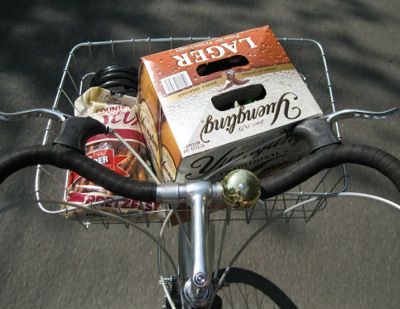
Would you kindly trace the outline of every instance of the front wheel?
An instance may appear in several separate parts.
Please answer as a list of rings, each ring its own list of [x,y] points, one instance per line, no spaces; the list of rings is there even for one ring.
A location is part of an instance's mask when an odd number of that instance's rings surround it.
[[[237,308],[283,308],[287,309],[298,308],[293,302],[282,290],[269,280],[250,270],[239,268],[230,268],[221,287],[217,293],[213,303],[210,308],[214,309]],[[218,281],[226,269],[219,269],[217,277]]]

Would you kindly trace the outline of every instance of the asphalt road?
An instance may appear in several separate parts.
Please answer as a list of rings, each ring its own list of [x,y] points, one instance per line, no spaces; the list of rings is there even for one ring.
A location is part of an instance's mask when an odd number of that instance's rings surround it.
[[[1,14],[0,73],[1,110],[10,112],[28,108],[50,106],[54,98],[67,54],[72,46],[79,42],[125,38],[221,35],[269,24],[278,36],[309,37],[319,41],[325,46],[338,108],[355,108],[381,110],[399,105],[400,83],[399,30],[400,8],[396,0],[372,1],[235,1],[192,1],[83,1],[19,1],[8,4]],[[62,218],[42,214],[33,202],[33,169],[26,169],[7,179],[0,188],[0,308],[157,308],[161,303],[162,292],[157,280],[155,246],[138,231],[115,225],[108,230],[101,226],[87,230]],[[331,201],[326,208],[309,222],[276,223],[260,236],[239,259],[238,265],[257,271],[275,282],[302,308],[397,308],[400,301],[400,248],[400,212],[376,202],[350,198]],[[379,122],[359,121],[345,121],[343,133],[345,141],[374,145],[400,157],[399,115],[388,120]],[[44,122],[37,120],[18,123],[0,123],[1,155],[22,146],[35,144],[40,141]],[[380,175],[371,170],[350,166],[350,190],[376,194],[400,202],[400,195],[391,184]],[[249,233],[239,226],[230,235],[226,257],[237,244],[236,240]],[[176,238],[171,236],[171,249],[176,245]],[[156,233],[159,226],[152,226],[151,231]],[[171,228],[170,235],[177,231]]]

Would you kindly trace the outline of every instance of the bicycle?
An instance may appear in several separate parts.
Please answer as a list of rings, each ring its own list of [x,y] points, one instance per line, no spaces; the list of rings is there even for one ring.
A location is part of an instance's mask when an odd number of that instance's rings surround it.
[[[131,227],[132,223],[127,216],[120,216],[95,209],[96,204],[85,206],[70,204],[71,208],[52,211],[43,206],[46,202],[69,204],[59,200],[46,197],[40,189],[41,176],[47,174],[41,165],[46,164],[54,165],[60,168],[75,170],[80,174],[119,195],[144,200],[157,200],[169,203],[184,201],[192,203],[191,221],[181,224],[179,228],[180,248],[178,270],[163,243],[162,237],[168,220],[177,213],[175,208],[165,210],[166,218],[162,224],[158,239],[139,226],[134,226],[151,237],[158,245],[158,253],[160,280],[168,301],[166,306],[185,305],[193,307],[204,307],[219,308],[229,303],[213,292],[227,289],[225,283],[242,283],[258,289],[261,293],[265,294],[277,305],[282,308],[294,308],[295,304],[288,296],[270,281],[250,271],[231,267],[233,263],[250,241],[275,220],[283,217],[289,220],[296,218],[308,220],[325,207],[327,198],[335,196],[346,196],[347,173],[343,163],[357,163],[375,167],[385,174],[400,188],[400,163],[391,156],[371,148],[358,146],[350,147],[340,145],[340,133],[336,124],[336,135],[331,129],[331,123],[347,117],[384,118],[393,113],[395,109],[380,113],[353,110],[335,112],[332,88],[329,89],[333,112],[322,118],[303,122],[292,129],[291,134],[299,134],[311,144],[312,154],[298,163],[298,167],[284,170],[273,177],[267,177],[258,185],[257,180],[252,174],[245,171],[233,172],[221,183],[214,183],[203,181],[181,185],[175,184],[157,185],[153,183],[140,183],[120,178],[80,153],[84,148],[84,141],[91,135],[102,133],[112,133],[110,129],[90,120],[78,119],[56,110],[63,107],[59,100],[62,95],[69,100],[64,83],[69,79],[76,91],[81,93],[85,86],[87,74],[82,75],[79,86],[75,83],[69,68],[76,51],[84,46],[92,55],[94,46],[110,47],[114,56],[116,45],[145,43],[151,46],[152,41],[164,44],[170,44],[180,39],[152,39],[87,43],[77,45],[70,54],[52,110],[40,109],[11,114],[0,113],[0,118],[11,119],[29,117],[46,116],[52,119],[47,126],[43,144],[47,143],[50,134],[57,121],[62,122],[65,133],[69,125],[79,125],[85,134],[59,135],[54,146],[40,146],[21,151],[3,158],[0,162],[0,182],[16,170],[25,166],[41,164],[37,170],[35,191],[39,206],[44,212],[57,213],[72,211],[74,206],[95,212],[101,216],[80,223],[87,227],[94,223],[104,224],[107,228],[111,223],[119,222]],[[211,220],[223,222],[223,231],[232,220],[243,220],[249,223],[259,219],[264,221],[262,225],[244,244],[231,259],[227,268],[220,268],[220,254],[218,259],[216,270],[213,274],[208,270],[214,269],[211,265],[213,234]],[[311,183],[315,192],[301,190],[297,193],[294,199],[285,197],[277,198],[278,194],[283,193],[320,171],[337,165],[342,172],[341,178],[333,180],[334,185],[327,190],[329,172],[324,172],[322,176],[317,176],[316,184]],[[223,212],[207,212],[207,206],[212,198],[237,207],[241,204],[249,207],[239,208],[225,208]],[[285,39],[287,41],[311,43],[321,49],[324,66],[324,72],[329,84],[329,76],[322,47],[312,40],[296,39]],[[174,270],[174,277],[166,278],[163,274],[162,252]],[[144,223],[150,224],[145,211],[139,214]],[[261,195],[263,200],[269,199],[267,203],[255,203]],[[339,192],[334,192],[339,182],[343,182],[343,187],[339,188]],[[221,232],[221,243],[224,243],[225,232]],[[205,39],[188,38],[179,40],[184,41]],[[398,207],[394,202],[385,201],[391,205]],[[189,234],[192,238],[190,247],[188,243]],[[259,300],[256,296],[249,301]],[[272,208],[267,208],[267,204],[272,204]],[[247,183],[242,179],[249,179]],[[305,208],[312,203],[312,207]]]

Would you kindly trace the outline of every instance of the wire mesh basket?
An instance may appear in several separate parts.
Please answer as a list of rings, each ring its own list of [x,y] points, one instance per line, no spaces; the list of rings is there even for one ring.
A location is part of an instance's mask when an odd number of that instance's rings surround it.
[[[174,48],[196,42],[210,39],[210,37],[192,37],[174,38],[152,38],[80,43],[72,48],[68,56],[52,108],[68,114],[73,114],[75,99],[89,88],[91,79],[97,70],[113,64],[139,66],[141,56]],[[307,222],[318,212],[326,207],[328,196],[346,190],[348,177],[345,166],[323,171],[309,180],[290,191],[261,202],[249,209],[227,209],[220,211],[212,211],[210,219],[216,221],[226,221],[243,220],[249,223],[253,220],[268,220],[277,216],[289,221],[293,219],[302,219]],[[280,42],[325,114],[335,111],[335,102],[326,59],[322,45],[315,40],[302,38],[279,38]],[[66,176],[67,171],[45,166],[38,166],[36,171],[35,186],[36,199],[39,207],[47,213],[65,213],[65,199],[67,195]],[[163,220],[163,214],[170,209],[161,207],[156,211],[150,212],[140,208],[134,212],[130,213],[122,212],[119,208],[112,209],[113,213],[131,221],[148,223]],[[57,122],[50,120],[47,124],[43,137],[43,144],[51,143],[58,132],[60,126]],[[79,220],[85,225],[92,223],[101,223],[107,226],[111,223],[120,222],[97,214],[91,218],[87,217],[83,220],[78,216],[71,217]],[[111,201],[107,200],[88,205],[93,208]],[[339,128],[336,124],[335,132],[340,140]]]

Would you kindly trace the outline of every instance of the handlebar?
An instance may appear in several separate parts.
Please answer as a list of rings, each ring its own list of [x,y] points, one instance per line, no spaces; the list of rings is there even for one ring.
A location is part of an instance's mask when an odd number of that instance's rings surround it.
[[[57,144],[49,146],[36,146],[25,148],[0,158],[0,184],[13,173],[26,167],[41,164],[46,164],[75,171],[83,177],[118,195],[142,201],[175,202],[186,199],[183,186],[175,185],[165,185],[157,186],[155,183],[135,180],[121,176],[75,150],[61,145]],[[329,168],[346,163],[359,164],[376,169],[391,180],[400,192],[400,161],[391,155],[374,147],[361,145],[344,145],[340,144],[327,146],[318,150],[294,164],[275,174],[260,178],[261,192],[261,198],[268,198],[284,192],[323,170]],[[216,186],[216,191],[220,191],[220,186]]]
[[[138,200],[150,202],[154,201],[176,203],[187,198],[184,186],[173,184],[162,185],[158,186],[151,182],[136,181],[119,175],[84,155],[85,144],[88,138],[94,135],[102,133],[109,134],[112,130],[92,118],[73,117],[55,110],[41,109],[34,109],[13,113],[6,113],[0,112],[0,120],[13,120],[22,118],[39,117],[46,117],[62,122],[61,130],[59,135],[52,146],[34,146],[0,157],[0,183],[17,170],[30,166],[41,164],[47,164],[74,171],[89,180],[118,195]],[[363,165],[376,169],[389,178],[400,192],[400,162],[393,156],[373,147],[358,145],[342,145],[331,131],[331,123],[347,118],[383,119],[397,112],[400,108],[393,108],[386,111],[378,112],[359,110],[342,110],[320,118],[308,119],[293,127],[292,134],[301,136],[309,145],[312,153],[289,167],[273,175],[267,175],[261,178],[261,198],[265,199],[284,192],[308,179],[322,170],[346,163],[351,163]],[[213,194],[213,200],[223,197],[230,203],[220,186],[216,185]]]

